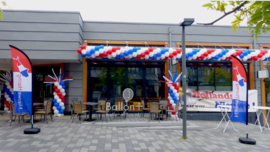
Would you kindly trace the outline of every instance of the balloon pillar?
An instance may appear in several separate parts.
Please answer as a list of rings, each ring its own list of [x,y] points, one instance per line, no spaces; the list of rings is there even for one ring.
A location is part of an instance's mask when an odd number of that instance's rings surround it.
[[[65,106],[64,107],[65,99],[65,94],[66,96],[65,87],[66,89],[65,83],[74,81],[73,80],[72,77],[70,77],[64,78],[65,73],[61,73],[61,68],[60,71],[60,75],[57,77],[53,69],[52,70],[54,76],[47,75],[49,76],[47,77],[45,77],[45,82],[43,82],[48,84],[45,86],[53,85],[54,91],[53,96],[54,94],[53,104],[54,104],[53,108],[54,112],[54,116],[64,116],[64,112]]]
[[[7,74],[1,74],[0,77],[1,75],[0,81],[1,81],[6,85],[5,92],[5,97],[4,106],[5,106],[4,110],[7,112],[11,111],[10,110],[10,102],[11,104],[14,100],[13,84],[11,75],[7,72],[5,73]]]
[[[168,105],[170,110],[174,110],[180,107],[176,107],[176,104],[179,100],[179,85],[178,87],[179,83],[178,83],[182,78],[180,73],[177,77],[177,73],[176,73],[173,78],[172,75],[170,71],[168,71],[168,73],[170,77],[169,79],[165,74],[165,72],[163,78],[167,81],[160,81],[163,82],[166,84],[167,84],[168,88],[168,93],[169,91],[168,97],[168,101],[169,99]],[[172,115],[174,115],[177,113],[173,112],[172,111]]]

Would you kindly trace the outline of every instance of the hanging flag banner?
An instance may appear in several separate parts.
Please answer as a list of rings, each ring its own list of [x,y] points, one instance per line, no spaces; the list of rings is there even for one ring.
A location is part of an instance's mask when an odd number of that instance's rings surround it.
[[[231,91],[219,91],[199,90],[199,91],[192,89],[187,89],[186,103],[187,107],[187,111],[199,112],[221,112],[219,107],[217,106],[221,105],[232,106],[232,102],[233,92]],[[258,106],[258,99],[257,101],[258,94],[257,90],[248,90],[248,102],[249,100],[248,107],[248,112],[255,112],[258,110],[253,107]],[[229,109],[228,112],[231,112],[231,109]]]
[[[14,98],[14,102],[15,106],[14,113],[23,114],[27,114],[32,115],[32,66],[31,62],[26,54],[22,51],[15,47],[11,46],[10,46],[13,68],[13,78]]]
[[[247,124],[247,115],[248,113],[247,108],[248,104],[247,91],[247,76],[246,71],[244,66],[240,60],[233,56],[232,57],[232,81],[233,79],[232,86],[233,93],[232,98],[232,110],[230,118],[233,121],[241,122],[242,123]]]

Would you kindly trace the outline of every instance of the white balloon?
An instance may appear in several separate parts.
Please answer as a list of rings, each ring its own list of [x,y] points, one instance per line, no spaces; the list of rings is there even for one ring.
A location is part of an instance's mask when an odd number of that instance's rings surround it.
[[[58,87],[59,86],[59,82],[55,82],[54,85]]]
[[[133,52],[132,56],[135,57],[137,57],[137,53],[135,52]]]
[[[175,102],[172,100],[170,100],[170,103],[173,104]]]
[[[9,102],[12,100],[8,97],[6,100]]]
[[[173,99],[169,96],[168,99],[171,100]]]
[[[93,54],[92,53],[91,58],[95,58],[95,54]]]
[[[113,57],[110,55],[107,56],[109,60],[110,59]]]
[[[67,94],[65,92],[61,95],[65,96]]]
[[[149,56],[147,55],[145,55],[145,59],[149,59]]]
[[[65,106],[60,107],[64,110],[65,110]]]
[[[58,117],[62,116],[60,115],[62,114],[57,114]]]
[[[60,90],[63,88],[61,87],[63,86],[59,85],[56,87]]]
[[[154,53],[152,52],[150,52],[149,55],[151,57],[153,57]]]
[[[8,95],[5,95],[5,98],[8,98]]]
[[[173,53],[173,49],[171,47],[169,50],[169,53]]]
[[[64,92],[65,90],[63,88],[59,91],[61,92]]]
[[[165,55],[167,57],[169,57],[169,52],[166,52]]]
[[[176,88],[175,90],[174,88],[173,93],[176,94],[177,92]]]
[[[262,60],[265,60],[266,57],[264,56],[263,55]]]
[[[83,55],[85,55],[87,51],[84,49],[81,51]]]
[[[112,53],[112,57],[116,57],[116,53]]]
[[[171,88],[169,89],[174,90],[174,87],[172,86],[169,87]]]
[[[53,95],[56,95],[56,92],[53,92]]]
[[[243,61],[247,61],[249,59],[245,56],[243,59]]]
[[[64,106],[64,103],[62,102],[59,103],[60,106]]]
[[[99,56],[99,51],[95,51],[95,56]]]
[[[158,51],[155,49],[153,51],[154,54],[157,54]]]
[[[55,108],[57,107],[53,106],[53,110],[57,109]]]
[[[177,58],[181,58],[181,54],[177,54],[176,58],[177,56]]]
[[[57,99],[57,103],[61,103],[61,99]]]
[[[117,50],[116,53],[116,55],[120,55],[121,51],[120,53],[120,50]]]
[[[250,54],[249,54],[246,56],[248,59],[251,58],[252,55]]]
[[[9,84],[7,87],[10,91],[11,87]]]
[[[99,52],[100,54],[104,53],[104,49],[100,49]]]
[[[165,59],[165,55],[163,55],[165,54],[161,55],[161,59]]]
[[[54,99],[58,100],[59,98],[57,94],[56,96],[55,94]]]

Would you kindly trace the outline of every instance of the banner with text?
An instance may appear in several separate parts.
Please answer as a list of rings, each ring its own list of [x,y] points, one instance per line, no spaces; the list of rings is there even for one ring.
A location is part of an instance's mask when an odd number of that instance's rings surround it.
[[[187,111],[194,111],[213,112],[220,112],[220,107],[219,109],[218,105],[227,105],[231,106],[232,104],[232,91],[204,91],[202,90],[198,91],[190,89],[187,89]],[[248,97],[249,101],[248,108],[248,112],[256,112],[256,109],[255,109],[251,107],[258,106],[257,94],[257,90],[248,90]]]
[[[13,69],[13,78],[14,98],[14,102],[15,106],[14,113],[23,114],[27,114],[32,115],[32,66],[31,62],[25,53],[17,48],[12,46],[10,46],[11,53],[12,57]]]

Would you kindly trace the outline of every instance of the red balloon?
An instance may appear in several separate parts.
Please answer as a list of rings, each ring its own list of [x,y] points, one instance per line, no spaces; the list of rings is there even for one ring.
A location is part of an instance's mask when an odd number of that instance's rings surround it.
[[[135,57],[138,59],[140,59],[140,56]]]
[[[149,52],[152,52],[154,49],[153,48],[149,48]]]
[[[258,57],[261,58],[262,58],[262,54],[259,54]]]
[[[165,57],[164,60],[168,60],[168,57]]]
[[[108,54],[112,55],[110,54],[112,54],[112,50],[108,50]]]
[[[178,52],[176,53],[180,54],[182,50],[180,49],[176,51]]]
[[[86,47],[87,47],[84,43],[81,47],[82,51],[84,49],[86,49]]]
[[[173,58],[173,54],[171,54],[173,53],[169,54],[169,58]]]
[[[81,48],[78,48],[77,51],[80,55],[82,50]]]
[[[173,56],[176,56],[177,55],[177,51],[174,51],[173,54]]]
[[[257,58],[259,57],[255,56],[253,57],[254,61],[257,61],[259,59]]]
[[[147,55],[150,53],[149,50],[146,50],[145,53]]]
[[[55,89],[58,87],[54,86],[52,87]]]
[[[145,57],[145,54],[143,53],[141,53],[141,57]]]

